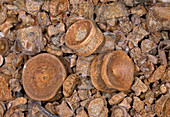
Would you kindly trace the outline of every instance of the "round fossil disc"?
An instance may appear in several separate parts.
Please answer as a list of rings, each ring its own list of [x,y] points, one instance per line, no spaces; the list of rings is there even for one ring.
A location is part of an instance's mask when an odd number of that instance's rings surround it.
[[[103,91],[109,93],[115,92],[115,90],[107,87],[107,85],[106,85],[101,77],[101,68],[102,60],[105,54],[100,54],[94,58],[91,64],[91,80],[93,84],[98,90]]]
[[[61,87],[66,77],[66,71],[63,65],[59,59],[53,55],[45,53],[41,54],[40,54],[28,60],[24,66],[22,74],[22,81],[24,89],[27,95],[31,98],[35,100],[42,101],[46,101],[51,99],[57,94]]]

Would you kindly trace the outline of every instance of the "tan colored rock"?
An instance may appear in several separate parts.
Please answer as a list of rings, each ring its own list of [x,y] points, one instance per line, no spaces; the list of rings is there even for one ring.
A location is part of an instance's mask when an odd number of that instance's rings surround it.
[[[65,31],[65,25],[62,23],[57,24],[56,26],[52,25],[48,26],[48,31],[47,31],[49,36],[52,37],[50,36],[56,35]]]
[[[166,69],[166,65],[160,65],[154,72],[150,78],[147,80],[150,82],[154,82],[162,78],[164,74]]]
[[[141,92],[145,93],[148,89],[148,88],[140,79],[136,77],[135,79],[135,83],[134,83],[131,88],[134,92],[135,91],[136,96],[138,96],[142,93]]]
[[[75,111],[80,105],[80,99],[76,90],[74,90],[73,95],[72,93],[71,97],[65,99],[67,103],[70,107],[72,111]]]
[[[132,98],[131,97],[127,97],[118,105],[124,107],[127,109],[130,109],[131,107]]]
[[[74,116],[74,114],[69,108],[64,100],[63,100],[61,104],[55,107],[55,108],[57,111],[59,115],[59,116],[64,117],[69,117]]]
[[[154,93],[152,91],[148,90],[145,95],[145,98],[144,103],[148,105],[150,105],[154,102],[155,98],[154,97]]]
[[[166,105],[170,102],[170,95],[168,94],[164,95],[162,95],[155,103],[155,113],[159,116],[163,116],[164,113],[164,116],[166,112],[166,115],[170,115],[170,111],[167,111],[170,109],[170,105]]]
[[[102,111],[104,107],[104,103],[103,99],[99,98],[97,98],[93,100],[89,103],[88,110],[88,112],[90,116],[98,116]]]
[[[78,114],[77,113],[76,117],[88,117],[88,114],[83,110]]]
[[[115,95],[109,100],[109,104],[112,105],[119,104],[117,103],[121,102],[125,97],[127,95],[122,92],[119,93]]]
[[[102,4],[97,7],[97,13],[98,11],[97,17],[100,22],[105,22],[110,19],[118,18],[119,17],[128,16],[129,14],[125,6],[124,5],[124,4],[117,2],[113,3],[107,4]]]
[[[147,18],[147,25],[150,32],[155,32],[160,30],[163,29],[169,30],[170,28],[170,4],[164,3],[158,3],[154,5],[150,8],[146,18]]]
[[[120,106],[116,106],[118,105],[114,106],[113,105],[111,112],[112,110],[111,117],[128,117],[128,114],[125,108]]]
[[[8,82],[7,84],[5,77],[2,75],[0,75],[0,82],[1,80],[0,85],[0,100],[3,101],[7,100],[12,99],[12,94],[8,86]]]
[[[143,108],[144,110],[144,102],[139,99],[141,98],[135,97],[134,96],[133,108],[138,112],[140,112]]]
[[[69,75],[63,83],[63,93],[65,97],[69,97],[73,92],[73,91],[78,83],[79,79],[76,75],[77,74],[73,74]]]

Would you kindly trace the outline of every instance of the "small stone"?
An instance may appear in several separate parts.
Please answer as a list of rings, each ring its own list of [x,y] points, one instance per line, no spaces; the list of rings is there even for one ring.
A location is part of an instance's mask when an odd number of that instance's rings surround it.
[[[38,21],[41,26],[48,26],[50,23],[49,17],[47,13],[45,12],[39,12],[37,16]]]
[[[81,100],[85,100],[89,98],[89,90],[85,90],[81,89],[83,90],[78,90],[78,94]]]
[[[22,51],[25,54],[30,55],[34,55],[38,53],[43,49],[45,42],[43,39],[42,30],[40,27],[36,26],[30,26],[30,27],[19,29],[17,35],[17,41],[19,45],[19,47]]]
[[[41,102],[34,101],[30,101],[28,102],[28,106],[27,110],[29,110],[28,113],[28,117],[32,117],[30,116],[37,117],[44,117],[55,116],[53,115],[47,111],[46,111],[44,107],[41,106]]]
[[[155,44],[152,40],[146,39],[142,41],[141,46],[142,52],[148,52],[156,48],[157,47],[156,42]]]
[[[99,117],[107,117],[108,115],[109,110],[108,109],[105,105],[102,111],[98,116]]]
[[[12,105],[7,107],[10,108],[10,107],[13,108],[19,105],[23,105],[27,103],[27,99],[23,97],[18,97],[20,98],[16,98],[15,100],[8,102],[11,103],[7,105]]]
[[[130,55],[133,59],[138,60],[142,58],[142,53],[140,48],[139,47],[135,47],[130,51]]]
[[[128,20],[130,19],[123,19],[119,21],[119,25],[120,25],[122,31],[127,35],[128,35],[131,30],[132,32],[133,26],[131,21]]]
[[[73,111],[75,111],[80,105],[80,99],[76,90],[75,90],[71,96],[71,97],[65,99],[68,104],[72,110]]]
[[[38,2],[34,0],[27,0],[26,3],[26,7],[29,13],[33,15],[37,15],[37,13],[38,13],[40,9],[42,4],[43,4],[43,1],[40,1]]]
[[[76,116],[77,117],[88,117],[88,115],[84,109],[80,111]],[[81,108],[81,107],[80,106],[80,108]],[[76,110],[76,112],[77,112],[77,111]]]
[[[155,98],[154,97],[154,93],[152,91],[148,90],[145,95],[145,98],[144,103],[148,105],[150,105],[154,102]]]
[[[58,116],[65,117],[69,117],[74,116],[74,115],[73,111],[70,110],[65,101],[64,99],[61,104],[55,107],[55,109],[56,109],[58,114],[60,115]]]
[[[137,45],[139,41],[141,41],[145,36],[149,34],[149,32],[148,32],[139,25],[134,27],[132,32],[130,33],[129,34],[127,37],[128,40],[132,41],[134,45]]]
[[[88,112],[90,116],[96,116],[100,114],[103,109],[104,105],[104,103],[103,99],[99,98],[97,98],[93,100],[89,103],[88,110]]]
[[[50,14],[54,16],[56,16],[64,12],[68,9],[69,4],[68,0],[56,0],[58,1],[54,0],[51,0],[50,2],[49,11],[50,9]]]
[[[57,113],[55,109],[55,105],[56,106],[60,104],[58,102],[54,102],[52,103],[48,103],[45,105],[45,109],[49,112],[55,115],[57,115]]]
[[[65,97],[69,97],[72,93],[78,83],[79,79],[76,75],[77,74],[73,74],[69,75],[66,79],[63,84],[63,93]]]
[[[75,14],[79,16],[84,18],[91,19],[93,18],[94,9],[94,5],[92,1],[79,0],[75,1],[74,0],[70,0],[70,4],[74,7],[71,9],[71,14]]]
[[[150,8],[148,13],[146,17],[147,21],[146,20],[148,28],[150,32],[155,32],[163,29],[168,30],[170,29],[170,5],[165,3],[158,3],[154,5]]]
[[[133,0],[124,0],[124,1],[127,7],[128,6],[133,6]]]
[[[61,48],[61,49],[63,52],[64,53],[74,53],[72,49],[68,48],[66,45],[62,45]]]
[[[162,78],[164,74],[166,69],[166,65],[160,65],[154,72],[150,78],[147,80],[150,82],[154,82]]]
[[[111,110],[112,111],[111,116],[112,117],[128,117],[128,114],[125,108],[120,106],[115,105],[117,106],[113,106]]]
[[[155,43],[159,43],[162,38],[162,36],[160,32],[152,32],[149,36],[149,38],[155,42]]]
[[[10,79],[9,82],[10,85],[10,89],[13,93],[20,92],[22,88],[20,82],[20,80],[18,79]]]
[[[150,62],[146,61],[145,63],[141,65],[140,70],[145,74],[143,75],[147,78],[150,77],[150,76],[154,70],[154,64],[153,66],[152,62]]]
[[[167,84],[162,84],[160,87],[161,92],[164,94],[168,92],[168,86],[165,85]]]
[[[130,109],[131,107],[132,98],[131,97],[127,97],[118,105],[121,106],[127,109]]]
[[[159,54],[161,64],[168,66],[166,65],[168,65],[165,51],[160,49],[158,49],[158,56]]]
[[[54,36],[52,35],[57,35],[57,34],[65,32],[65,25],[62,23],[57,24],[56,26],[52,25],[48,26],[47,32],[48,32],[49,37]]]
[[[7,84],[5,77],[2,75],[0,75],[0,82],[1,80],[0,85],[0,100],[3,101],[7,100],[12,99],[12,95],[10,90],[8,86],[8,82]]]
[[[24,11],[20,11],[19,14],[18,18],[22,20],[22,24],[24,28],[25,25],[27,27],[35,24],[35,20],[30,16],[32,15],[26,15],[26,12]]]
[[[169,99],[170,95],[169,94],[163,95],[155,102],[155,113],[159,116],[164,116],[162,115],[166,112],[165,111],[164,109],[166,105],[167,107],[166,108],[167,115],[169,113],[169,115],[170,115],[169,111],[167,111],[168,109],[169,107],[170,109],[169,105],[167,105],[165,104],[170,102],[169,101],[170,97]]]
[[[146,10],[144,6],[140,5],[139,5],[136,7],[131,8],[131,13],[136,15],[141,16],[145,14],[146,14],[147,11]]]
[[[167,31],[163,31],[162,30],[161,35],[164,40],[168,40],[169,38],[168,32]]]
[[[153,63],[153,64],[157,64],[158,62],[158,58],[155,56],[148,54],[147,56],[147,60]]]
[[[143,108],[144,110],[144,102],[139,99],[141,98],[135,97],[134,96],[133,108],[138,112],[140,112]]]
[[[42,10],[49,12],[49,5],[50,1],[44,1],[44,4],[42,6]]]
[[[115,41],[113,37],[111,36],[113,35],[105,34],[104,35],[104,41],[102,45],[101,43],[101,45],[96,51],[96,53],[104,53],[109,51],[113,51],[115,47]]]
[[[88,89],[86,90],[94,89],[93,85],[92,84],[91,79],[87,77],[83,77],[80,81],[80,84],[78,85],[78,89]]]
[[[122,92],[119,93],[115,95],[109,100],[109,104],[112,105],[118,104],[120,102],[124,99],[127,95]]]
[[[135,78],[135,82],[131,88],[134,92],[135,91],[136,96],[138,96],[142,93],[141,92],[145,93],[148,89],[148,88],[139,78]]]
[[[92,100],[89,98],[85,100],[80,102],[80,104],[82,107],[86,107],[86,106],[90,103],[88,102]]]
[[[53,54],[57,56],[62,56],[63,54],[62,50],[58,47],[54,46],[56,45],[48,44],[46,47],[46,51],[51,54]]]
[[[117,2],[113,3],[107,4],[102,4],[97,7],[97,11],[98,11],[97,17],[100,21],[101,22],[106,22],[108,20],[120,17],[126,16],[130,15],[129,14],[125,6],[124,5],[124,4]]]
[[[81,76],[86,77],[86,76],[90,76],[90,67],[91,61],[88,61],[84,60],[80,57],[78,57],[76,67],[76,72],[77,74],[81,74]]]

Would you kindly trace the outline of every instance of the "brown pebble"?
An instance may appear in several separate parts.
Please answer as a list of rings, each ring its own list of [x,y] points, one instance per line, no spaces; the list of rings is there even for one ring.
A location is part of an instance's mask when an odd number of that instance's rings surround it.
[[[131,88],[134,92],[135,90],[135,93],[138,97],[141,93],[141,92],[145,93],[148,89],[148,88],[139,78],[135,78],[135,82]]]
[[[66,102],[64,99],[61,104],[55,107],[55,110],[58,112],[56,113],[60,115],[58,116],[65,117],[74,116],[73,110],[72,112],[71,110],[66,103]]]
[[[0,82],[1,80],[0,85],[0,92],[1,96],[0,94],[0,100],[3,101],[7,100],[12,99],[12,94],[8,86],[8,83],[7,83],[5,78],[4,75],[0,75]]]
[[[72,94],[75,87],[78,83],[79,79],[76,75],[77,74],[72,74],[70,75],[69,75],[66,79],[63,84],[63,93],[65,97],[68,97]]]
[[[29,55],[34,55],[40,52],[44,46],[44,42],[45,43],[43,39],[42,33],[42,29],[40,27],[36,26],[29,26],[31,27],[24,28],[19,30],[17,34],[17,41],[19,45],[20,51],[21,49],[23,53]]]
[[[119,93],[115,95],[109,100],[109,104],[112,105],[114,105],[120,103],[125,97],[127,95],[122,92]]]
[[[120,106],[113,106],[111,110],[112,111],[111,116],[112,117],[128,117],[128,114],[125,108]]]
[[[69,4],[68,0],[56,0],[58,1],[54,0],[51,0],[50,2],[49,11],[50,9],[50,14],[54,16],[58,15],[64,12],[68,9]]]
[[[138,112],[140,112],[143,108],[144,110],[144,102],[139,99],[141,98],[135,97],[134,96],[133,108]]]
[[[104,103],[103,99],[99,98],[97,98],[93,100],[89,103],[88,110],[88,112],[90,116],[96,116],[100,114],[103,109],[104,105]]]
[[[147,80],[150,82],[154,82],[162,78],[164,74],[166,69],[166,65],[160,65],[154,72],[150,78]]]

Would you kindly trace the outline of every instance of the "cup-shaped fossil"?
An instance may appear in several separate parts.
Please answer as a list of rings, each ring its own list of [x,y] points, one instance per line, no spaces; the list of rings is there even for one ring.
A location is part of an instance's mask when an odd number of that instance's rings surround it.
[[[102,78],[106,84],[107,86],[107,87],[115,89],[122,91],[124,91],[129,90],[132,84],[134,77],[134,64],[133,62],[126,53],[120,50],[116,51],[113,51],[109,53],[104,56],[103,61],[101,68],[101,74]]]
[[[91,64],[91,72],[90,70],[91,75],[91,79],[92,83],[98,90],[103,91],[109,93],[115,92],[116,90],[109,88],[107,86],[101,77],[101,67],[103,60],[102,60],[105,54],[100,54],[94,58]]]
[[[67,46],[75,51],[77,55],[82,56],[86,56],[90,55],[99,47],[103,40],[103,35],[99,28],[95,27],[95,25],[91,22],[93,21],[87,20],[79,20],[69,27],[68,31],[66,33],[65,37],[65,41]]]
[[[106,54],[100,54],[94,58],[91,64],[91,80],[93,84],[98,90],[103,91],[109,93],[115,92],[117,90],[121,91],[125,91],[129,90],[132,84],[134,77],[134,64],[133,62],[126,53],[120,50],[116,51],[113,51]]]

